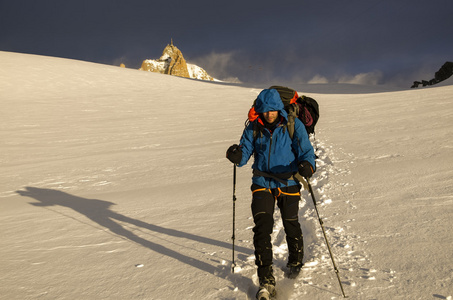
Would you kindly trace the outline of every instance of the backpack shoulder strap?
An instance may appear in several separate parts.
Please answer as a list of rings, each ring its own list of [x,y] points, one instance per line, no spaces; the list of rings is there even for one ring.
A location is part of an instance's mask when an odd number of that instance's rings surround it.
[[[255,142],[258,137],[258,135],[262,136],[263,134],[261,129],[260,126],[259,126],[257,121],[256,120],[252,123],[253,125],[253,139]]]
[[[294,136],[295,126],[295,119],[298,118],[299,112],[299,108],[297,104],[295,102],[287,107],[288,118],[287,129],[291,139],[292,140]]]

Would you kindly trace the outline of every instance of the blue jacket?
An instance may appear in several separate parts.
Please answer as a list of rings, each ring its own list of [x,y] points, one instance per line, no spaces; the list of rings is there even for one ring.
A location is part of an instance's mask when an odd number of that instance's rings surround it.
[[[255,154],[252,169],[271,174],[275,174],[279,175],[286,174],[293,174],[297,172],[299,163],[303,161],[308,161],[315,168],[315,154],[304,125],[299,119],[295,119],[295,127],[294,136],[292,141],[286,127],[288,117],[278,92],[274,89],[262,90],[257,99],[255,105],[255,109],[257,113],[261,113],[269,111],[279,111],[280,122],[274,129],[272,134],[268,129],[264,128],[261,116],[246,127],[241,138],[240,143],[242,154],[242,159],[238,166],[240,167],[245,165],[253,154]],[[288,180],[286,184],[278,180],[264,176],[254,174],[252,182],[263,187],[270,188],[297,185],[298,183],[292,179]],[[262,133],[254,136],[254,127],[259,125]]]

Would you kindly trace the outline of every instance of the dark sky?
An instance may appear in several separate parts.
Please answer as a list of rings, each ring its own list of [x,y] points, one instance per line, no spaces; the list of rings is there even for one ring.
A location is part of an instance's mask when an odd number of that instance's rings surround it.
[[[409,86],[415,80],[425,79],[429,80],[445,61],[453,61],[453,0],[379,0],[253,1],[249,0],[209,1],[185,1],[45,0],[0,0],[0,50],[54,56],[117,65],[122,62],[131,68],[139,68],[144,59],[158,59],[171,38],[189,63],[197,64],[219,79],[236,78],[245,83],[286,82],[355,82]]]

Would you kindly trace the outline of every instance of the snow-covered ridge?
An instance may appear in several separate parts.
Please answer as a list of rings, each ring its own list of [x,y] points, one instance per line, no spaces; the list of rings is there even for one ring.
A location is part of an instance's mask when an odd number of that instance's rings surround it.
[[[2,225],[0,251],[1,278],[0,295],[6,299],[251,299],[257,290],[253,252],[250,201],[251,170],[249,165],[237,170],[236,193],[236,231],[235,260],[239,268],[231,273],[232,200],[233,166],[225,158],[225,150],[240,138],[249,107],[261,89],[231,86],[60,58],[0,52],[2,63],[0,70],[0,221]],[[318,100],[321,115],[313,141],[318,157],[318,169],[311,181],[344,288],[349,299],[451,299],[453,246],[452,226],[453,184],[452,103],[453,83],[451,78],[440,86],[397,92],[357,94],[329,94],[329,85],[324,86],[325,94],[300,92]],[[287,256],[283,231],[278,209],[275,213],[273,244],[279,299],[342,299],[341,294],[309,195],[304,190],[299,215],[304,235],[306,264],[296,281],[283,278]],[[212,101],[213,94],[220,101]]]

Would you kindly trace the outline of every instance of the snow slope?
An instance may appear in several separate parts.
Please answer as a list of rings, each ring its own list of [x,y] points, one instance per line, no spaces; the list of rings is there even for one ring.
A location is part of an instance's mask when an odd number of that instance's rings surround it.
[[[2,241],[0,245],[0,294],[2,299],[247,299],[254,298],[257,280],[253,260],[250,202],[251,165],[239,169],[236,190],[236,271],[231,273],[232,197],[232,165],[224,158],[227,147],[239,140],[248,108],[260,90],[191,80],[170,76],[59,58],[0,52],[0,101],[1,105],[0,150],[0,216]],[[451,78],[440,86],[414,90],[360,94],[332,94],[326,84],[325,93],[309,94],[320,102],[321,114],[314,143],[319,157],[318,170],[312,181],[318,204],[346,293],[352,299],[450,299],[453,294],[453,238],[451,234],[453,204],[452,83]],[[274,238],[278,299],[338,299],[342,297],[310,198],[304,190],[300,213],[306,249],[305,266],[298,280],[285,279],[286,248],[280,217],[277,209]]]

